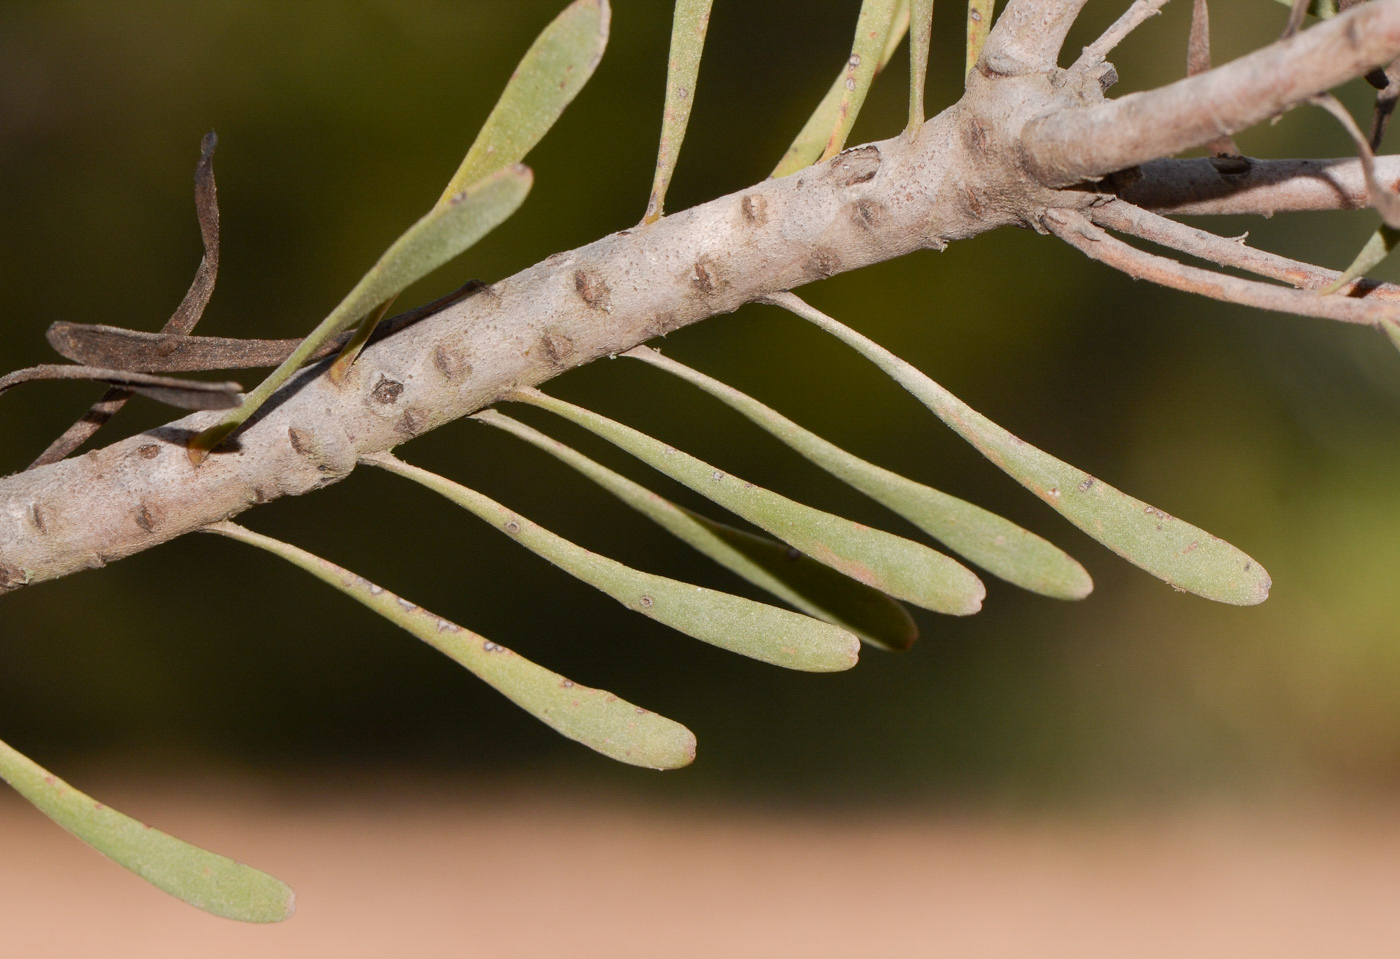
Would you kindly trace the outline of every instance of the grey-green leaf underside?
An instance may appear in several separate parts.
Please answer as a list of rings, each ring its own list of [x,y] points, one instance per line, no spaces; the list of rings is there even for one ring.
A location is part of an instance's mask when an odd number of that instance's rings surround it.
[[[640,347],[623,355],[640,359],[681,378],[714,396],[814,463],[911,522],[956,553],[1002,579],[1036,593],[1062,599],[1081,599],[1092,591],[1092,580],[1082,566],[1059,548],[1019,526],[991,512],[867,462],[803,428],[748,395],[647,348]]]
[[[840,625],[871,645],[886,649],[901,650],[909,648],[919,635],[913,619],[901,605],[879,591],[851,579],[784,544],[720,523],[680,506],[535,429],[492,409],[474,414],[477,420],[507,431],[563,461],[701,553],[806,614]]]
[[[806,506],[734,476],[636,430],[533,389],[513,391],[507,398],[545,408],[608,440],[668,476],[820,562],[889,595],[933,611],[954,615],[968,615],[979,611],[986,589],[974,574],[956,561],[919,543]]]
[[[539,34],[516,68],[496,104],[443,193],[440,203],[522,160],[557,121],[594,72],[604,52],[609,35],[610,9],[607,0],[574,0]]]
[[[432,613],[316,555],[225,521],[206,528],[211,531],[266,550],[330,585],[459,663],[508,699],[562,735],[620,762],[655,769],[673,769],[689,764],[695,756],[695,736],[683,725],[620,699],[610,692],[580,685],[478,635]]]
[[[910,364],[787,292],[765,298],[768,302],[783,307],[843,341],[877,365],[1002,470],[1030,490],[1076,526],[1124,558],[1175,587],[1206,598],[1235,605],[1253,605],[1266,600],[1271,583],[1268,573],[1253,559],[1235,547],[1190,524],[1173,517],[1028,444],[974,410]]]
[[[856,637],[844,629],[803,615],[736,596],[640,571],[577,546],[472,489],[384,454],[372,454],[362,460],[417,482],[451,500],[566,572],[610,596],[628,608],[704,642],[759,660],[792,669],[819,672],[839,671],[855,666],[860,646]]]
[[[90,797],[60,779],[5,743],[0,741],[0,776],[45,815],[88,845],[165,892],[214,915],[247,922],[277,922],[289,918],[294,910],[294,891],[274,877],[223,856],[192,845],[142,823]]]

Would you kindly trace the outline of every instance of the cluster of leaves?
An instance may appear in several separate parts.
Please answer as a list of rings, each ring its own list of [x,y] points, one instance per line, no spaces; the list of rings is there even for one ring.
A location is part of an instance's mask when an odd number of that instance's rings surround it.
[[[823,512],[758,486],[629,427],[531,388],[506,397],[552,412],[602,437],[768,534],[748,533],[685,509],[497,410],[481,411],[477,418],[557,457],[685,542],[797,611],[646,573],[590,552],[473,490],[383,453],[363,461],[434,490],[557,566],[634,610],[702,641],[778,666],[807,671],[838,671],[855,665],[860,642],[885,650],[907,649],[918,634],[904,603],[951,616],[977,613],[985,595],[984,583],[962,562],[927,545]],[[531,46],[440,200],[395,242],[316,329],[297,341],[229,340],[191,335],[213,285],[218,259],[218,215],[211,164],[213,139],[206,139],[196,180],[206,257],[185,304],[160,334],[56,323],[49,340],[79,366],[22,371],[0,380],[0,388],[46,375],[92,378],[192,407],[230,407],[230,413],[189,445],[195,464],[248,419],[296,371],[313,359],[339,353],[328,375],[341,376],[377,327],[390,333],[472,289],[380,324],[399,292],[470,247],[519,208],[529,191],[533,174],[520,164],[590,77],[606,45],[610,13],[606,0],[574,0]],[[992,462],[1091,537],[1175,588],[1226,604],[1251,605],[1265,600],[1271,581],[1262,566],[1229,543],[1134,498],[1010,434],[898,357],[786,292],[764,299],[817,325],[871,361]],[[224,522],[207,530],[263,549],[301,568],[442,652],[559,733],[619,761],[661,770],[693,760],[696,740],[687,728],[604,691],[580,685],[297,546]],[[1070,601],[1088,595],[1093,583],[1081,565],[1057,547],[1006,519],[856,457],[794,423],[757,400],[643,346],[625,354],[692,384],[733,408],[826,471],[903,517],[970,565],[1034,593]],[[253,921],[275,921],[291,914],[291,891],[270,876],[144,827],[75,790],[1,743],[0,775],[63,827],[161,888],[212,913]],[[875,76],[909,35],[911,64],[908,136],[923,125],[932,0],[863,0],[849,59],[773,173],[782,177],[841,152]],[[642,224],[660,220],[690,114],[710,11],[710,0],[677,0],[657,168]],[[237,384],[190,385],[161,373],[273,365],[278,368],[240,402]],[[989,0],[970,0],[967,21],[967,68],[975,65],[993,14]],[[63,457],[91,433],[55,443],[44,461]],[[1208,48],[1195,47],[1192,71],[1208,65]],[[126,393],[103,398],[111,413]]]

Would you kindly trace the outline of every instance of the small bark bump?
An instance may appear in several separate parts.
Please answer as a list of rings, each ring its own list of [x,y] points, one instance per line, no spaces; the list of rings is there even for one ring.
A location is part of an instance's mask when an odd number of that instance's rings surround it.
[[[576,270],[574,274],[574,287],[579,296],[592,308],[611,313],[610,288],[603,278],[595,273],[583,270]]]
[[[403,393],[405,388],[402,382],[383,376],[374,386],[371,391],[371,395],[375,401],[383,405],[390,405],[395,404]]]
[[[138,508],[135,517],[136,524],[142,529],[148,532],[153,532],[157,521],[156,515],[152,513],[145,504],[141,504]]]
[[[137,452],[140,457],[148,460],[156,458],[160,453],[160,446],[156,444],[145,444],[137,448]]]

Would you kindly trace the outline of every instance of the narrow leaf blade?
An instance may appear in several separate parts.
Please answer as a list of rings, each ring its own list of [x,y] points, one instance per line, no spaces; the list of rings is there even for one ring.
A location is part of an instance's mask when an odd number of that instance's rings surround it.
[[[663,214],[664,202],[684,138],[694,100],[697,78],[711,11],[712,0],[676,0],[671,40],[662,129],[654,179],[643,223],[656,222]]]
[[[515,69],[509,82],[442,196],[440,203],[522,160],[556,122],[595,71],[604,51],[609,36],[610,8],[607,0],[575,0],[542,31]]]
[[[841,671],[856,665],[859,641],[847,631],[809,617],[722,592],[640,571],[582,548],[467,487],[382,453],[364,457],[365,461],[417,482],[459,505],[566,572],[610,596],[627,607],[706,643],[762,661],[792,669],[819,672]]]
[[[989,34],[994,6],[994,0],[969,0],[968,5],[966,32],[966,58],[964,76],[971,73],[980,57],[981,51]]]
[[[857,23],[856,33],[842,84],[842,95],[837,107],[835,127],[831,130],[821,160],[828,159],[843,149],[857,117],[881,64],[880,57],[883,52],[899,6],[898,0],[863,0]]]
[[[1026,487],[1079,528],[1121,556],[1177,588],[1212,600],[1235,605],[1253,605],[1265,601],[1272,581],[1263,567],[1242,551],[1200,529],[1136,499],[1030,445],[967,406],[920,371],[858,333],[813,308],[791,294],[777,294],[766,299],[823,328],[873,362],[1006,473]]]
[[[930,610],[953,615],[971,615],[979,610],[986,591],[981,581],[961,564],[921,544],[809,507],[719,470],[709,464],[624,425],[535,390],[519,390],[508,397],[547,409],[610,441],[670,477],[826,565],[887,594]]]
[[[624,355],[641,360],[684,379],[726,404],[817,465],[916,525],[958,554],[1003,579],[1028,590],[1056,598],[1080,600],[1092,591],[1092,580],[1081,565],[1057,547],[1005,518],[865,461],[805,429],[750,396],[646,347],[637,348]]]
[[[771,175],[776,178],[786,176],[812,165],[821,156],[840,120],[840,109],[847,91],[846,84],[849,65],[848,61],[784,155]],[[876,67],[876,74],[884,67],[897,48],[898,42],[903,36],[900,19],[896,17],[885,47],[885,54]]]
[[[153,828],[99,802],[60,779],[5,743],[0,741],[0,776],[43,814],[88,845],[161,890],[213,915],[248,922],[277,922],[289,918],[294,910],[294,893],[288,886],[270,875],[213,852],[199,848]]]
[[[806,614],[840,625],[866,642],[884,649],[901,650],[911,647],[918,635],[916,624],[902,606],[884,594],[847,577],[784,544],[728,526],[681,507],[535,429],[492,409],[474,414],[478,420],[507,431],[563,461],[701,553]]]
[[[691,762],[695,754],[695,737],[684,725],[624,701],[608,691],[580,685],[472,632],[415,605],[333,563],[297,547],[226,522],[210,526],[208,530],[266,550],[318,578],[454,660],[517,705],[559,733],[614,760],[655,769],[676,769]]]
[[[1386,259],[1400,242],[1400,231],[1383,222],[1367,240],[1353,261],[1336,281],[1319,290],[1320,295],[1329,295],[1335,293],[1344,286],[1369,271]]]
[[[925,88],[931,41],[934,0],[911,0],[909,33],[910,41],[910,82],[908,134],[912,136],[925,121]]]
[[[387,300],[465,251],[517,210],[532,186],[532,173],[527,167],[515,166],[499,171],[436,206],[399,237],[339,304],[266,379],[245,398],[243,404],[192,440],[188,449],[196,464],[215,446],[253,414],[309,357]]]

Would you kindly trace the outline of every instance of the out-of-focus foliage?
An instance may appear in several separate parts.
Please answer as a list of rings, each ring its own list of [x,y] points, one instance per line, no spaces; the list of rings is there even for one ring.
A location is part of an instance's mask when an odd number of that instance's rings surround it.
[[[632,788],[749,790],[797,780],[806,794],[918,792],[1021,800],[1303,783],[1353,790],[1400,781],[1400,645],[1393,585],[1400,563],[1400,356],[1372,332],[1223,306],[1131,282],[1043,236],[1004,231],[810,286],[803,297],[893,350],[1017,435],[1235,543],[1269,567],[1275,589],[1265,605],[1235,610],[1181,595],[1098,549],[963,444],[878,372],[806,324],[770,308],[751,308],[669,337],[665,350],[741,388],[862,457],[995,510],[1070,550],[1095,576],[1095,595],[1078,605],[1037,598],[993,581],[982,614],[957,621],[918,614],[925,635],[907,655],[865,654],[856,670],[820,679],[758,666],[663,631],[450,512],[439,498],[368,469],[318,495],[259,507],[247,524],[305,546],[588,685],[605,687],[686,723],[706,744],[697,765],[663,778],[606,763],[549,733],[430,651],[262,555],[212,537],[193,538],[0,600],[0,726],[7,740],[78,777],[82,756],[169,769],[175,760],[279,769],[293,763],[390,762],[457,771],[534,771],[557,762]],[[432,202],[529,41],[562,5],[554,0],[361,2],[325,9],[267,2],[189,4],[82,2],[6,5],[0,12],[0,291],[8,307],[3,348],[6,369],[51,359],[41,332],[55,318],[155,329],[179,300],[200,252],[188,180],[202,132],[217,128],[224,245],[219,287],[200,328],[211,335],[294,336],[307,330],[391,239]],[[451,270],[405,293],[404,308],[477,276],[490,280],[634,222],[652,179],[671,25],[669,5],[616,0],[608,58],[531,159],[537,181],[529,203]],[[849,53],[856,3],[762,0],[735,11],[718,4],[709,26],[704,74],[666,207],[673,212],[764,178],[831,83],[831,67]],[[641,568],[740,593],[747,588],[548,457],[494,430],[463,421],[413,442],[404,455],[500,498],[554,530]],[[887,514],[683,384],[668,384],[637,364],[598,362],[550,384],[550,390],[651,433],[680,439],[705,460],[817,506],[886,526]],[[1266,247],[1341,267],[1375,225],[1365,213],[1211,223]],[[56,383],[0,403],[1,469],[20,468],[93,399],[91,388]],[[1168,7],[1116,51],[1121,94],[1182,76],[1189,9]],[[1318,111],[1298,111],[1237,138],[1251,155],[1335,155],[1351,147]],[[961,92],[965,10],[951,3],[936,12],[926,105],[933,114]],[[1262,2],[1213,9],[1213,56],[1219,64],[1275,37],[1287,11]],[[864,104],[850,143],[897,134],[906,121],[907,59],[896,55]],[[654,477],[605,444],[521,410],[593,458],[648,483]],[[1121,10],[1091,5],[1066,49],[1077,50]],[[114,436],[167,418],[138,399],[109,428]],[[1340,92],[1358,116],[1369,110],[1371,91],[1360,82]],[[232,573],[240,587],[211,617],[207,597]],[[657,487],[684,505],[718,515],[679,486]]]

